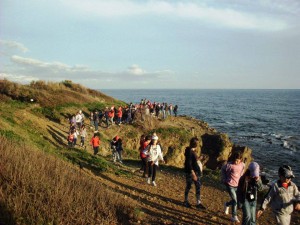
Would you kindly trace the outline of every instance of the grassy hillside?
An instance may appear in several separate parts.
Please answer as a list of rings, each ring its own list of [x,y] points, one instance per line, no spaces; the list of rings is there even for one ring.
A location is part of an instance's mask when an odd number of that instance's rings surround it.
[[[126,104],[101,93],[67,81],[56,83],[39,81],[26,85],[17,84],[3,79],[0,83],[0,224],[183,224],[228,224],[228,219],[222,213],[224,200],[228,200],[223,187],[218,184],[218,171],[206,170],[202,192],[203,201],[209,207],[206,212],[183,208],[181,203],[185,183],[184,176],[181,169],[184,158],[183,152],[192,136],[205,137],[201,143],[203,153],[208,155],[213,151],[232,147],[226,135],[222,135],[202,121],[187,117],[168,117],[165,121],[150,117],[141,120],[141,115],[137,114],[137,119],[134,123],[119,126],[115,125],[107,128],[103,125],[100,126],[101,143],[100,154],[94,157],[92,148],[88,143],[93,134],[94,130],[89,128],[85,148],[78,147],[68,148],[66,140],[69,128],[68,118],[81,109],[88,119],[89,112],[95,109],[102,109],[113,105],[117,107]],[[142,134],[158,133],[168,165],[161,165],[157,176],[158,188],[147,185],[139,172],[139,139]],[[125,165],[112,163],[109,142],[116,134],[123,139]],[[267,212],[262,219],[263,222],[273,221]],[[295,216],[295,224],[299,223],[299,216]],[[211,144],[216,139],[218,143]]]

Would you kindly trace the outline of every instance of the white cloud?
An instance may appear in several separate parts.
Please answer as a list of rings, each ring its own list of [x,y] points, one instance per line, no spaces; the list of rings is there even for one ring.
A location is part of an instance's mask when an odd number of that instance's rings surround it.
[[[26,83],[35,80],[59,81],[67,79],[89,86],[95,85],[97,83],[110,85],[116,83],[123,85],[132,84],[146,84],[154,80],[160,79],[161,81],[169,77],[172,71],[168,70],[149,72],[147,72],[138,65],[134,64],[126,70],[122,72],[106,72],[98,70],[94,70],[84,65],[79,65],[71,66],[61,62],[48,62],[36,59],[23,57],[14,55],[10,58],[12,66],[0,69],[0,80],[5,78],[14,81]]]
[[[14,49],[22,51],[24,53],[28,51],[28,48],[27,48],[22,44],[15,41],[8,40],[4,40],[0,39],[0,46],[4,47],[2,48],[7,48],[12,50],[16,50]]]
[[[137,65],[133,64],[135,65],[130,66],[128,69],[128,73],[133,75],[140,76],[145,74],[145,71]]]
[[[257,13],[254,11],[248,12],[242,7],[236,8],[229,4],[217,7],[215,5],[206,3],[192,3],[184,1],[180,2],[176,1],[146,1],[142,2],[134,1],[105,1],[91,0],[87,1],[75,0],[68,0],[63,2],[65,3],[69,9],[73,9],[77,12],[86,15],[84,16],[111,17],[138,16],[148,14],[155,14],[198,20],[202,22],[210,23],[215,25],[243,29],[254,29],[272,31],[285,30],[289,25],[285,20],[280,18],[277,14],[273,15],[263,12]],[[255,7],[259,9],[260,6],[268,4],[266,2],[261,3],[257,1]],[[282,9],[283,12],[288,10],[278,3],[277,9]]]
[[[16,82],[20,82],[24,83],[25,82],[29,82],[35,80],[39,80],[39,78],[31,76],[19,74],[15,74],[3,73],[0,72],[0,79],[5,79]]]

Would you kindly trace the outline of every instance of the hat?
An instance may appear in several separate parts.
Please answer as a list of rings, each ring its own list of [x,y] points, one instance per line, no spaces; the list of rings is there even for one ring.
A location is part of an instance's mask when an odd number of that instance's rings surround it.
[[[250,176],[253,177],[259,177],[260,167],[258,163],[256,162],[252,162],[250,163],[248,168],[250,172]]]
[[[154,135],[152,136],[152,140],[158,140],[158,136]]]
[[[278,175],[281,176],[282,176],[288,179],[292,178],[296,178],[295,177],[292,170],[290,166],[284,165],[285,166],[281,166],[278,171]]]
[[[119,137],[117,136],[116,135],[114,139],[116,140],[114,141],[117,141],[119,140]]]

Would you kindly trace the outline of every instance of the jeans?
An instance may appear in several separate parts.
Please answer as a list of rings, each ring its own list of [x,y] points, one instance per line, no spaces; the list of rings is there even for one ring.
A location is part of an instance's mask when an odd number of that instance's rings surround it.
[[[246,199],[244,203],[243,202],[242,210],[243,212],[242,225],[256,225],[256,201],[252,201],[250,202]]]
[[[226,201],[226,206],[232,206],[232,217],[237,216],[237,196],[236,191],[237,193],[237,187],[232,187],[228,185],[226,185],[227,192],[228,192],[231,198],[231,201],[227,202]]]
[[[185,197],[185,202],[188,202],[188,195],[191,188],[193,182],[195,184],[196,194],[197,205],[198,203],[199,205],[200,199],[200,189],[201,185],[200,178],[200,174],[196,174],[198,179],[196,180],[198,181],[194,181],[192,178],[192,177],[191,173],[186,173],[186,180]]]

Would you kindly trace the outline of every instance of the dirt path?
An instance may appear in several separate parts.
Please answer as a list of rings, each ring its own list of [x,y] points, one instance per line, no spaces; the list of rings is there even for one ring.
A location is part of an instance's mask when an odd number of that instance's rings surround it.
[[[129,223],[136,224],[200,224],[207,225],[212,224],[232,224],[230,221],[231,216],[224,214],[223,210],[224,202],[229,200],[229,197],[220,184],[205,176],[202,179],[201,195],[202,203],[208,208],[205,210],[199,210],[195,208],[196,200],[194,186],[189,194],[189,200],[193,208],[187,208],[183,206],[185,183],[185,177],[183,172],[175,169],[170,169],[166,164],[160,167],[156,178],[157,187],[147,184],[145,179],[139,171],[139,165],[135,164],[132,160],[125,160],[123,165],[117,164],[122,170],[126,170],[130,176],[120,176],[110,173],[101,173],[95,174],[87,168],[83,168],[83,172],[97,180],[108,189],[125,197],[119,201],[125,201],[129,199],[134,202],[137,216]],[[268,224],[276,224],[269,212],[264,214],[257,224],[263,225]],[[56,126],[52,126],[57,132],[64,133],[66,126],[56,124]],[[299,215],[296,220],[291,223],[293,225],[299,224]],[[242,213],[240,209],[238,212],[239,218],[241,220]],[[92,154],[92,149],[87,147],[87,151]],[[89,137],[93,133],[89,131]],[[86,141],[90,139],[88,137]]]

